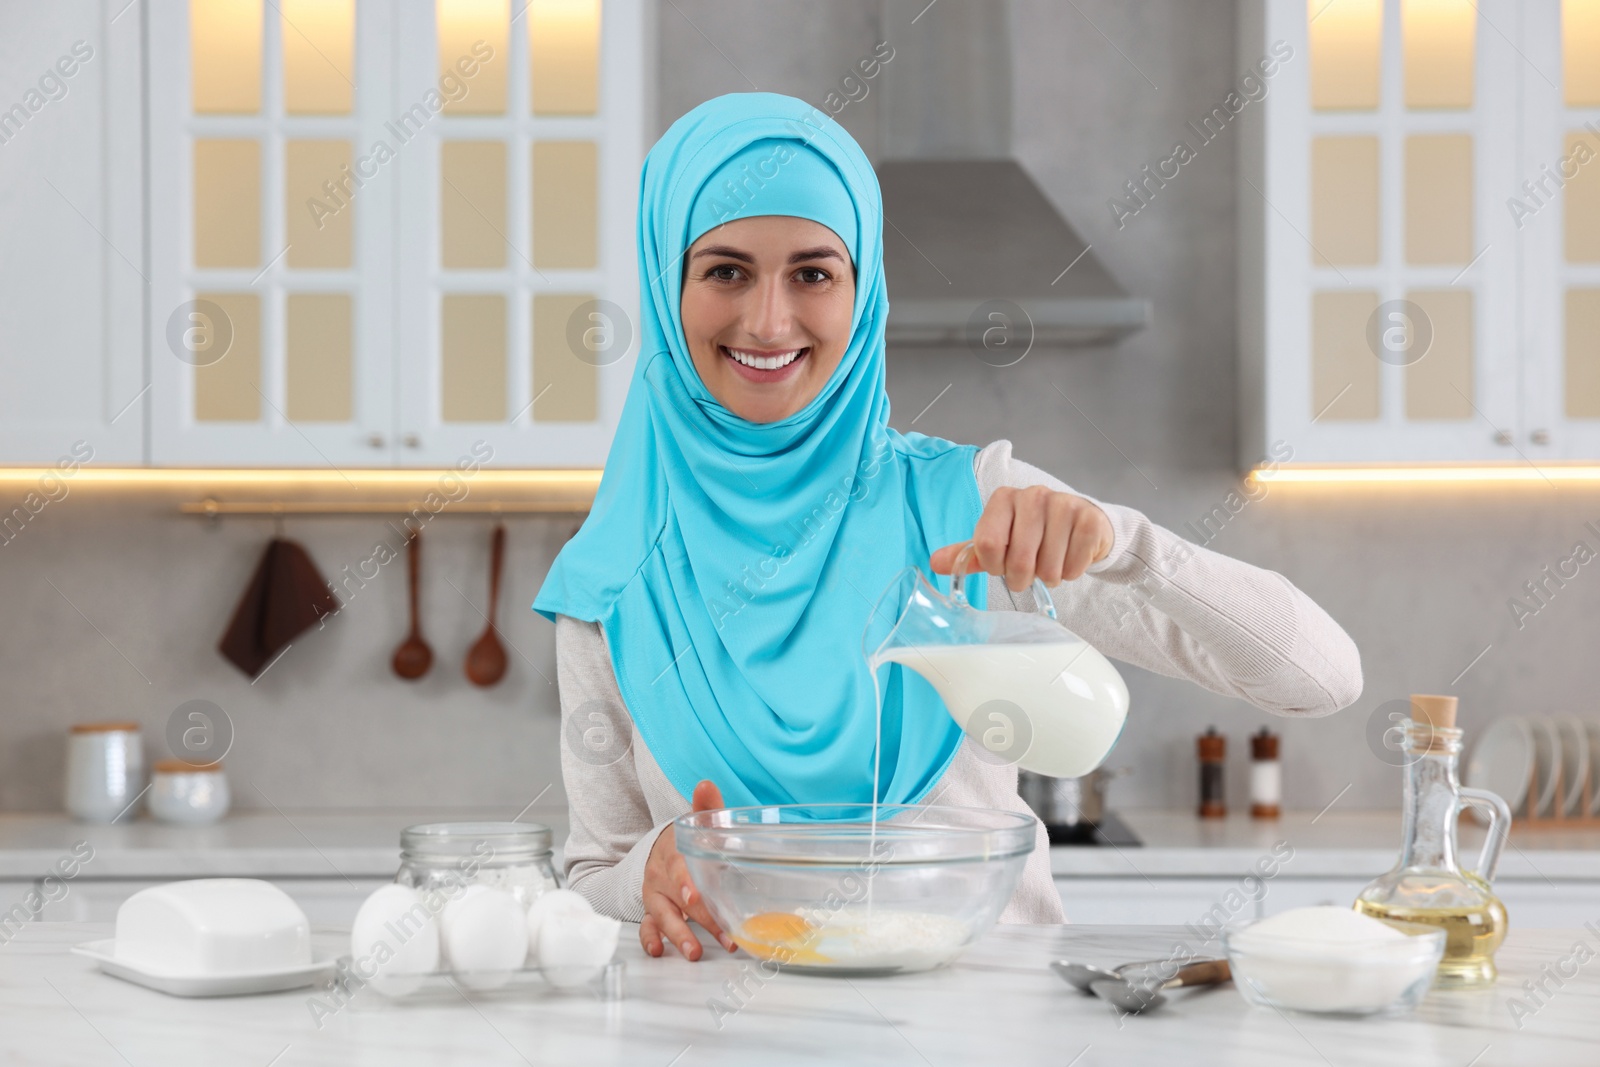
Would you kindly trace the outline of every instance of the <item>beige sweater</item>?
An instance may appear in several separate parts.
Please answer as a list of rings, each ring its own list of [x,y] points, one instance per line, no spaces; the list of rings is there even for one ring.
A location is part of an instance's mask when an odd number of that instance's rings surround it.
[[[1114,547],[1082,577],[1050,591],[1060,622],[1110,657],[1239,698],[1277,715],[1327,715],[1356,701],[1363,687],[1359,653],[1341,627],[1283,576],[1201,548],[1150,521],[1137,510],[1097,501],[1114,527]],[[643,917],[641,888],[646,860],[660,830],[691,807],[661,771],[634,730],[617,685],[602,627],[562,615],[557,622],[557,664],[563,723],[562,765],[572,827],[564,851],[566,880],[600,912],[629,922]],[[1017,792],[1017,769],[978,758],[967,739],[925,802],[1028,811]],[[1061,922],[1065,916],[1049,870],[1048,841],[1041,823],[1020,884],[1000,921],[1023,923]],[[1073,491],[1054,477],[1011,456],[1011,442],[1001,439],[978,452],[974,468],[984,503],[998,487],[1045,484],[1059,491]],[[989,610],[1034,610],[1032,592],[1012,594],[1000,578],[989,580]]]

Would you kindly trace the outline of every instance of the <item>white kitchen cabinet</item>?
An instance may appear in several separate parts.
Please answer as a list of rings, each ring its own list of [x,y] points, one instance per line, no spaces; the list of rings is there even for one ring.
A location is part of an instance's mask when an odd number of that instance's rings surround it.
[[[361,903],[370,893],[392,880],[386,879],[303,878],[299,879],[269,879],[272,883],[286,892],[305,912],[311,925],[350,926]],[[67,892],[57,900],[44,904],[37,921],[90,922],[114,922],[121,903],[134,893],[144,888],[165,883],[171,880],[114,880],[78,878],[66,882]]]
[[[1540,880],[1502,880],[1495,882],[1494,889],[1506,906],[1509,920],[1513,927],[1528,928],[1578,928],[1600,920],[1600,882],[1547,882]]]
[[[1548,72],[1550,77],[1525,76],[1521,84],[1523,133],[1516,187],[1505,194],[1503,209],[1516,218],[1515,237],[1520,255],[1524,409],[1519,447],[1561,461],[1600,458],[1600,243],[1600,24],[1600,15],[1591,3],[1543,1],[1522,5],[1522,46],[1529,71]]]
[[[150,320],[153,418],[149,459],[156,466],[384,467],[452,465],[468,454],[505,466],[568,467],[603,464],[628,385],[637,344],[634,233],[638,173],[643,154],[648,20],[644,0],[460,0],[403,4],[366,0],[235,0],[212,4],[156,0],[141,5],[149,24]]]
[[[1079,877],[1055,879],[1069,923],[1195,925],[1215,928],[1217,917],[1238,921],[1274,915],[1293,908],[1321,905],[1349,906],[1371,878],[1294,878],[1282,876],[1267,880],[1264,894],[1250,895],[1239,877],[1176,878]],[[1576,928],[1600,919],[1600,882],[1579,880],[1500,879],[1495,882],[1494,889],[1506,906],[1512,926],[1522,928]]]
[[[0,201],[5,255],[0,257],[0,464],[55,466],[67,455],[92,464],[120,465],[141,461],[146,414],[141,312],[145,289],[139,108],[141,75],[138,16],[115,17],[123,3],[0,4],[0,69],[8,72],[0,108]],[[41,487],[38,499],[58,499],[54,482]],[[4,501],[7,513],[18,501]]]
[[[357,190],[345,171],[380,137],[390,112],[391,22],[388,5],[373,4],[334,0],[323,16],[297,30],[305,5],[268,6],[252,0],[206,5],[168,0],[145,4],[150,52],[149,144],[151,239],[152,462],[159,466],[384,467],[392,462],[392,298],[385,273],[397,254],[393,236],[394,174],[380,174]],[[293,47],[307,39],[322,55],[314,67],[298,62]]]
[[[394,164],[399,176],[396,227],[401,254],[395,264],[397,422],[402,464],[451,465],[483,440],[494,449],[494,463],[515,466],[602,466],[628,388],[638,347],[636,222],[639,175],[642,157],[647,4],[634,0],[605,0],[597,65],[588,94],[538,77],[540,26],[512,23],[504,83],[484,84],[490,64],[455,110],[448,108],[416,133]],[[430,5],[402,5],[398,10],[398,107],[423,98],[438,78],[438,64],[464,49],[471,33],[439,31]],[[533,2],[524,23],[563,5]],[[571,64],[570,81],[584,65],[577,54],[545,60]],[[587,4],[565,0],[566,8],[580,12]]]
[[[1567,0],[1244,0],[1239,9],[1240,83],[1203,124],[1236,135],[1239,161],[1241,463],[1511,462],[1600,459],[1600,164],[1563,164],[1581,142],[1600,157],[1600,92],[1593,59],[1600,35],[1592,6]]]
[[[17,926],[24,922],[37,921],[37,917],[30,913],[27,906],[28,894],[35,886],[34,880],[18,879],[0,880],[0,946],[4,945],[15,934]],[[13,911],[17,905],[21,905],[21,911]]]
[[[1371,881],[1371,877],[1350,879],[1335,879],[1277,878],[1270,881],[1261,904],[1261,917],[1279,913],[1293,908],[1331,904],[1343,907],[1350,906],[1360,891]]]
[[[1551,881],[1501,878],[1494,883],[1493,889],[1505,905],[1512,925],[1521,928],[1577,928],[1600,917],[1600,882],[1572,881]],[[1263,915],[1271,915],[1291,908],[1323,904],[1349,905],[1371,879],[1277,879],[1270,883],[1268,893],[1263,902]]]
[[[1214,914],[1226,914],[1229,921],[1258,918],[1258,902],[1241,887],[1240,878],[1167,878],[1075,877],[1055,879],[1069,923],[1133,925],[1142,924],[1182,925],[1191,923],[1215,925]]]
[[[272,879],[273,883],[286,892],[305,912],[311,924],[350,927],[361,904],[372,892],[389,883],[394,879],[332,878],[312,879]]]
[[[121,903],[134,893],[144,888],[160,884],[167,880],[98,880],[79,877],[65,882],[66,892],[57,899],[45,902],[38,916],[38,921],[95,922],[112,922]],[[33,889],[43,895],[43,883],[35,883]]]

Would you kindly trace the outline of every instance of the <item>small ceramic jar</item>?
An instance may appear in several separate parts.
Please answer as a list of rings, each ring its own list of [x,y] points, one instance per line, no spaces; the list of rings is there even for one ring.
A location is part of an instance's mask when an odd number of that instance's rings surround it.
[[[82,821],[108,823],[117,819],[134,806],[144,786],[144,764],[139,724],[131,722],[79,723],[70,727],[66,761],[65,806],[71,815]]]
[[[148,801],[151,814],[160,821],[182,824],[209,824],[221,819],[228,811],[230,803],[230,790],[220,762],[202,766],[196,766],[180,760],[162,760],[155,765]]]

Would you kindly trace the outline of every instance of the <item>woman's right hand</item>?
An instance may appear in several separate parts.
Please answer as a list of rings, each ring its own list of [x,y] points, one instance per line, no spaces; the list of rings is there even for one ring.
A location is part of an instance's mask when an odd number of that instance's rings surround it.
[[[642,890],[645,914],[638,934],[645,950],[652,958],[664,955],[664,938],[677,945],[685,958],[694,962],[702,956],[702,947],[686,922],[692,919],[715,936],[730,953],[738,947],[714,920],[689,876],[685,862],[675,845],[674,828],[670,825],[657,836],[646,862]],[[692,799],[692,811],[713,810],[724,806],[720,792],[712,782],[703,779],[695,788]]]

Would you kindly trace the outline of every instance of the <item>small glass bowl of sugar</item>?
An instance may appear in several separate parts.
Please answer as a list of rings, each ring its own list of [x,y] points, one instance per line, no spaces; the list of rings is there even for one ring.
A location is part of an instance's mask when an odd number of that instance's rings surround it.
[[[1445,948],[1445,930],[1420,924],[1383,921],[1332,905],[1292,909],[1265,919],[1229,925],[1223,932],[1223,943],[1237,989],[1252,1004],[1309,1013],[1357,1016],[1404,1013],[1413,1010],[1428,992]]]

